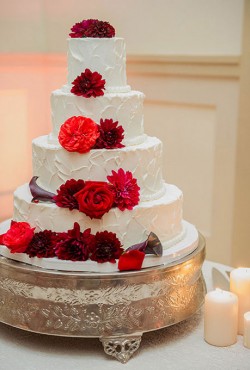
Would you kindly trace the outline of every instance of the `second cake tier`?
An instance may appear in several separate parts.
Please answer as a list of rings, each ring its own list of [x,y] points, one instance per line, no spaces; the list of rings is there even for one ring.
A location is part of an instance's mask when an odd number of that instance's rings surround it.
[[[68,180],[73,179],[77,180],[79,179],[95,181],[107,181],[107,176],[112,174],[112,170],[117,171],[120,167],[125,171],[131,171],[140,188],[140,200],[142,201],[160,198],[165,192],[164,182],[162,178],[162,144],[160,140],[154,137],[149,137],[141,144],[133,146],[116,149],[93,149],[87,153],[82,154],[69,152],[58,144],[53,144],[49,143],[48,136],[42,136],[33,140],[33,172],[34,176],[38,176],[38,185],[51,192],[55,193],[58,188]]]

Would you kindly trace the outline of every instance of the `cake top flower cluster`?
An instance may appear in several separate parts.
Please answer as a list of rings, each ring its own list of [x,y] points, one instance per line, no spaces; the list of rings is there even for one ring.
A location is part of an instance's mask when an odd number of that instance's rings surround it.
[[[113,26],[109,24],[110,23],[106,21],[102,21],[95,19],[87,19],[75,24],[71,29],[72,32],[68,35],[72,38],[84,38],[88,37],[97,38],[111,38],[115,36],[115,30]]]

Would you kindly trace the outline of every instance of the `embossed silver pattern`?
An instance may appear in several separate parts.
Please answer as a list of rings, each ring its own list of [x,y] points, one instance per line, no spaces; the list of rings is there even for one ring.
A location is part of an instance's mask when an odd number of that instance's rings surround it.
[[[47,334],[78,337],[99,337],[103,342],[106,352],[117,358],[120,362],[126,362],[131,355],[139,347],[141,333],[171,325],[186,319],[197,311],[203,302],[206,289],[201,269],[205,256],[205,241],[201,235],[199,245],[195,251],[181,260],[168,266],[164,266],[132,272],[106,274],[86,273],[77,273],[43,270],[0,257],[0,321],[25,330]],[[130,336],[138,336],[134,343]]]

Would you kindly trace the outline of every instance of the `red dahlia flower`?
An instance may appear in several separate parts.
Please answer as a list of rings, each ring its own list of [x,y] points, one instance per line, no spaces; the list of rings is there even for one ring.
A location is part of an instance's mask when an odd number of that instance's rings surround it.
[[[137,180],[133,177],[131,171],[124,171],[121,167],[118,172],[112,171],[112,175],[106,177],[112,186],[115,198],[114,201],[114,205],[118,207],[122,212],[126,209],[132,210],[134,206],[139,203],[139,192],[140,188],[137,184]]]
[[[57,239],[57,235],[56,233],[49,230],[45,230],[40,232],[34,234],[34,235],[27,249],[26,248],[26,253],[31,257],[46,258],[55,256],[55,252],[54,249]]]
[[[57,206],[65,208],[69,208],[71,210],[75,209],[79,209],[79,206],[77,200],[74,196],[77,193],[82,189],[84,188],[85,184],[84,180],[76,180],[72,179],[66,181],[65,184],[61,185],[59,189],[57,192],[58,194],[53,198],[55,201]]]
[[[67,151],[72,152],[84,153],[89,152],[91,148],[95,145],[96,141],[100,134],[98,130],[98,125],[91,119],[86,117],[80,116],[73,116],[65,121],[61,126],[58,138],[60,143]]]
[[[118,126],[118,121],[115,121],[115,122],[111,119],[104,119],[106,120],[101,119],[100,121],[99,130],[100,135],[96,142],[94,149],[100,149],[104,148],[108,149],[121,148],[125,146],[121,143],[124,137],[123,132],[124,134],[124,128],[123,130],[122,126]]]
[[[92,72],[88,69],[84,69],[86,70],[72,82],[73,86],[71,89],[72,93],[78,96],[82,96],[86,98],[95,97],[104,95],[105,83],[105,79],[102,79],[102,75],[97,72]]]
[[[79,210],[84,213],[91,218],[95,218],[99,219],[107,212],[112,208],[114,200],[113,192],[110,189],[109,185],[105,182],[90,181],[86,181],[84,188],[74,195],[79,205]]]
[[[91,233],[91,229],[86,229],[83,233],[80,231],[80,227],[78,223],[74,223],[74,228],[66,233],[62,233],[57,236],[61,239],[55,246],[55,253],[58,258],[63,260],[80,261],[86,261],[89,256],[89,250],[93,248],[95,241],[95,237]]]
[[[93,37],[96,38],[110,38],[115,36],[115,29],[108,22],[96,20],[94,19],[88,19],[75,24],[71,29],[72,33],[69,34],[70,37],[75,38]]]
[[[101,263],[108,262],[115,263],[115,260],[118,259],[123,252],[123,249],[120,242],[115,233],[114,233],[106,231],[102,232],[97,232],[95,236],[95,245],[93,249],[91,251],[91,257],[90,255],[91,260]]]
[[[25,252],[29,244],[33,237],[35,228],[31,228],[29,224],[26,222],[17,222],[13,221],[12,220],[10,229],[4,234],[0,235],[0,244],[4,245],[10,249],[11,253],[21,253]]]

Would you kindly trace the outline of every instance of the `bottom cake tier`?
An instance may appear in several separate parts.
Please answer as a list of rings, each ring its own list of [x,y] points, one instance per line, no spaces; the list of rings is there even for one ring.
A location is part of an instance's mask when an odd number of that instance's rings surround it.
[[[36,231],[42,231],[46,229],[57,232],[64,232],[73,228],[74,222],[78,222],[82,232],[90,227],[92,233],[100,232],[105,230],[115,233],[118,238],[125,249],[135,244],[146,240],[150,232],[156,233],[161,242],[164,249],[171,247],[176,241],[183,237],[182,212],[183,198],[181,190],[173,185],[165,184],[165,193],[161,198],[154,200],[142,202],[131,210],[126,210],[122,211],[117,208],[113,208],[100,219],[92,219],[76,209],[71,211],[66,208],[61,208],[52,203],[46,203],[42,202],[34,203],[27,183],[17,189],[14,194],[14,211],[13,220],[20,222],[28,222],[32,227],[36,227]]]
[[[77,261],[70,261],[60,260],[55,257],[53,258],[42,258],[34,257],[30,258],[26,253],[11,253],[7,247],[0,245],[0,255],[16,261],[50,270],[69,271],[95,272],[100,273],[118,272],[118,261],[115,263],[105,262],[107,263],[100,263],[89,260],[81,262]],[[183,258],[193,252],[197,248],[199,236],[195,226],[185,221],[182,222],[183,232],[181,238],[174,238],[172,247],[171,247],[163,251],[163,255],[160,257],[153,255],[146,255],[141,269],[163,265],[168,265]],[[9,228],[10,224],[10,220],[0,223],[0,235],[6,232]]]

